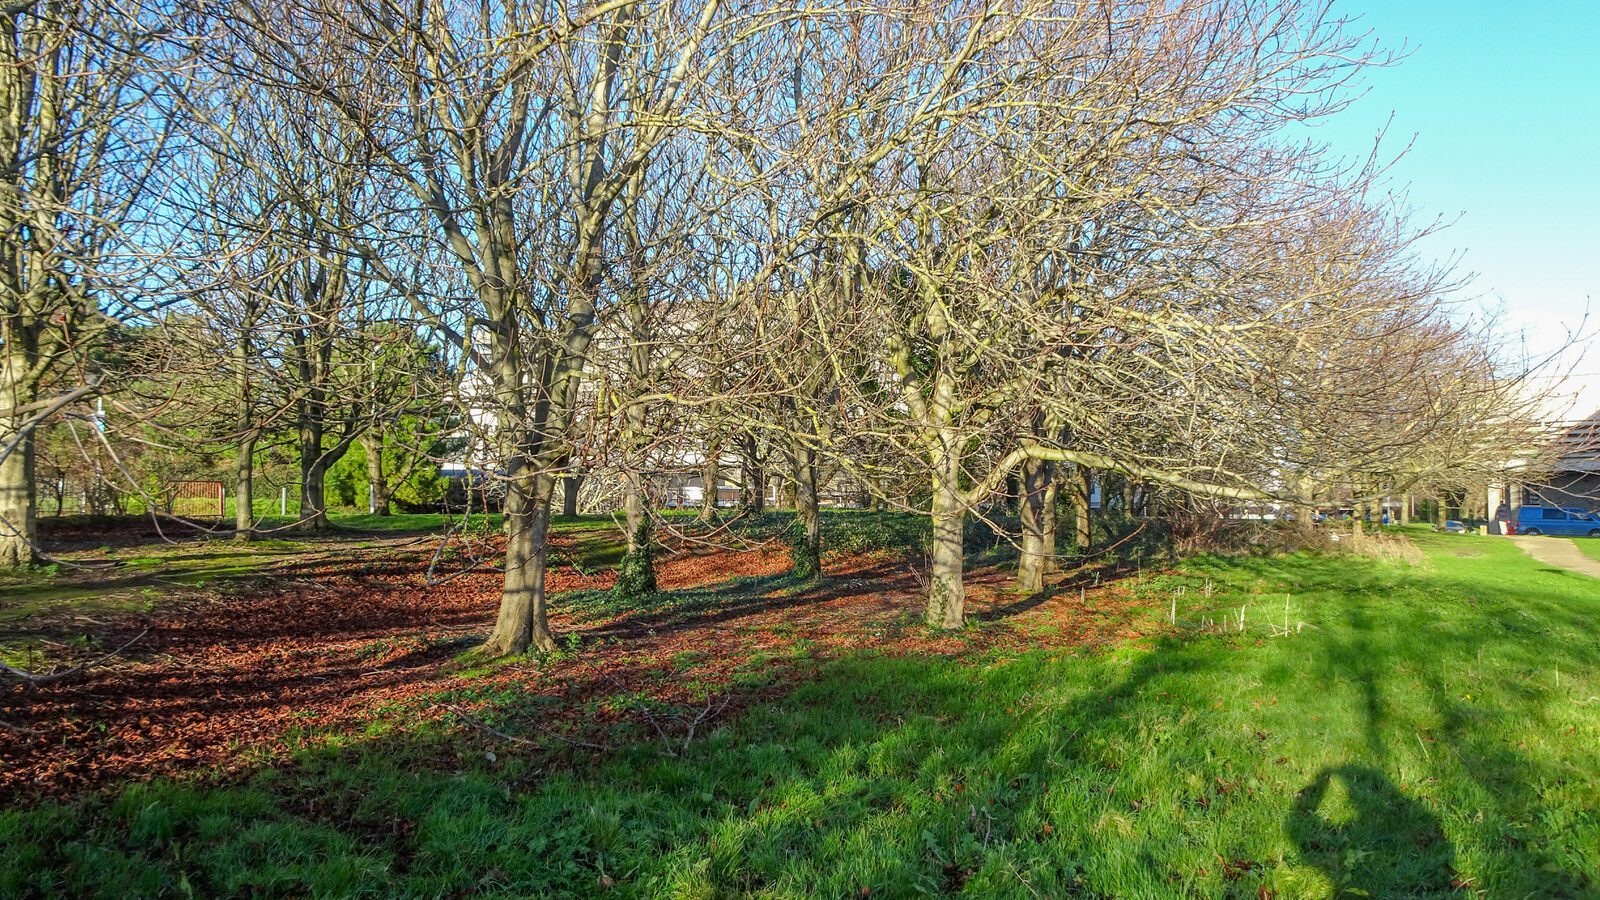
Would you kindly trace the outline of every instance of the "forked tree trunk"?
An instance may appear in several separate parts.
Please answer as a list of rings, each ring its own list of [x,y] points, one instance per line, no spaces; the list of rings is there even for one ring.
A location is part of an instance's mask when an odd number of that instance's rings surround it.
[[[965,511],[959,492],[956,461],[953,454],[936,464],[930,513],[932,533],[929,594],[926,621],[931,628],[960,629],[964,623],[964,583],[963,578],[964,556],[963,538]]]
[[[34,478],[35,454],[34,435],[31,431],[16,441],[16,432],[5,423],[0,423],[0,453],[6,453],[0,460],[0,569],[23,567],[35,562],[36,524],[36,498]],[[0,402],[11,402],[9,396]]]
[[[302,430],[300,442],[301,500],[300,517],[295,529],[302,532],[324,531],[330,527],[327,513],[326,496],[326,476],[329,468],[341,458],[355,438],[342,439],[337,446],[329,450],[322,449],[324,431],[319,426],[308,431]]]
[[[1019,483],[1021,495],[1019,507],[1022,537],[1018,564],[1017,589],[1030,594],[1042,591],[1049,561],[1054,557],[1053,541],[1046,540],[1046,521],[1054,519],[1054,510],[1046,505],[1054,497],[1047,497],[1052,477],[1052,465],[1045,460],[1027,459],[1022,462]]]
[[[301,464],[300,518],[296,527],[298,531],[308,532],[326,529],[328,525],[325,496],[325,484],[326,466],[319,454],[307,459],[303,457]]]
[[[383,438],[383,431],[375,426],[362,435],[362,444],[366,459],[369,488],[369,512],[379,516],[391,516],[390,490],[382,458]]]
[[[254,537],[253,453],[256,440],[254,434],[246,433],[236,451],[235,528],[233,539],[246,542]]]
[[[793,575],[802,580],[814,579],[821,576],[820,550],[821,546],[818,477],[815,451],[796,442],[791,445],[794,464],[793,478],[796,519],[796,533],[791,544]]]
[[[501,603],[494,630],[482,649],[485,654],[492,657],[520,654],[532,649],[550,651],[557,648],[547,623],[545,585],[549,518],[554,482],[552,477],[529,473],[525,461],[515,460],[511,463],[505,510],[507,547]]]

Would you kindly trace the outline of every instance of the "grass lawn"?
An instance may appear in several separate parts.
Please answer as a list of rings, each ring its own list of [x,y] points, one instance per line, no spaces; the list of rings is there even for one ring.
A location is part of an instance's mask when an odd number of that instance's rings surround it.
[[[1427,560],[1413,567],[1352,557],[1200,558],[1135,588],[1161,616],[1178,620],[1169,633],[1092,656],[1057,648],[903,657],[865,653],[803,666],[792,688],[751,665],[742,688],[765,700],[706,731],[672,757],[646,735],[609,754],[536,750],[441,724],[414,726],[404,718],[227,786],[161,782],[69,804],[14,808],[0,814],[0,896],[260,895],[389,896],[907,896],[948,893],[1024,897],[1595,896],[1600,887],[1600,595],[1591,579],[1547,570],[1504,540],[1416,533]],[[533,733],[514,698],[500,728]]]
[[[1573,538],[1572,541],[1578,548],[1582,552],[1589,557],[1600,560],[1600,539],[1586,538]]]

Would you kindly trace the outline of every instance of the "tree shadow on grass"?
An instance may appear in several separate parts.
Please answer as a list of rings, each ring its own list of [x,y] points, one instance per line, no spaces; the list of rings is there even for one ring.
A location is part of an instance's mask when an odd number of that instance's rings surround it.
[[[1016,656],[852,653],[758,686],[734,684],[736,716],[710,723],[687,748],[667,744],[634,725],[633,738],[606,754],[543,737],[517,683],[487,700],[510,715],[493,723],[534,747],[447,720],[407,723],[368,737],[320,747],[239,787],[159,783],[89,807],[0,817],[0,844],[18,852],[0,868],[0,894],[151,894],[183,884],[200,893],[563,896],[741,895],[817,896],[967,893],[974,896],[1255,896],[1273,888],[1276,865],[1297,853],[1336,884],[1387,897],[1447,894],[1461,839],[1476,829],[1521,828],[1525,837],[1565,846],[1594,834],[1523,820],[1531,784],[1552,774],[1549,764],[1506,745],[1495,755],[1480,752],[1505,738],[1440,698],[1443,674],[1473,661],[1479,646],[1575,668],[1595,662],[1591,648],[1531,643],[1532,631],[1488,628],[1504,610],[1486,609],[1459,632],[1412,643],[1394,639],[1412,623],[1403,603],[1396,617],[1334,613],[1293,642],[1164,638],[1136,651],[1063,660],[1048,649]],[[1504,804],[1483,806],[1487,825],[1445,821],[1383,774],[1413,737],[1387,695],[1404,686],[1385,673],[1414,668],[1429,709],[1444,711],[1443,739],[1477,752],[1459,767],[1413,755],[1406,763],[1453,782],[1433,795],[1457,803],[1474,781],[1512,788]],[[1274,763],[1270,727],[1245,703],[1257,678],[1282,692],[1296,719],[1342,705],[1370,726],[1353,748],[1331,748],[1299,770],[1291,760]],[[1555,857],[1511,843],[1479,846],[1477,868],[1502,870],[1488,889],[1509,895],[1579,896],[1594,883]],[[1504,701],[1542,725],[1551,698],[1513,692]],[[1323,675],[1361,653],[1372,663],[1349,671],[1353,698]],[[1288,680],[1279,667],[1311,671],[1297,700]],[[677,612],[715,616],[715,604],[702,596]],[[1559,597],[1522,597],[1533,608],[1560,604]],[[1332,564],[1325,570],[1329,590],[1342,587]]]
[[[1381,771],[1368,766],[1352,764],[1322,770],[1299,794],[1285,827],[1308,862],[1325,872],[1338,893],[1372,897],[1442,897],[1462,894],[1455,880],[1455,849],[1442,830],[1439,819],[1423,805],[1403,794]]]

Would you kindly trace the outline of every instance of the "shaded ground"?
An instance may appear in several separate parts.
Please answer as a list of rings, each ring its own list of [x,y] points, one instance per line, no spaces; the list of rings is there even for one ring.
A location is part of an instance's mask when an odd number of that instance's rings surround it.
[[[465,714],[507,684],[529,693],[523,704],[548,703],[537,717],[553,742],[605,743],[610,726],[626,720],[655,728],[654,704],[698,704],[748,670],[780,667],[794,656],[833,656],[868,646],[888,652],[950,653],[1017,640],[1018,633],[1043,628],[1074,644],[1100,644],[1141,634],[1128,608],[1101,591],[1089,605],[1073,592],[1018,602],[999,573],[974,578],[974,613],[1007,622],[958,637],[931,636],[915,624],[922,599],[909,566],[890,555],[864,555],[830,561],[831,577],[818,585],[795,585],[787,578],[788,554],[775,546],[740,552],[699,548],[665,557],[658,569],[663,594],[645,607],[617,605],[607,593],[615,574],[593,562],[608,555],[582,532],[556,537],[549,587],[557,595],[552,623],[573,654],[467,670],[455,663],[492,625],[500,575],[484,570],[429,582],[432,542],[403,539],[237,548],[218,542],[179,547],[162,570],[183,572],[224,560],[233,579],[209,590],[175,585],[156,603],[143,572],[92,572],[46,590],[110,594],[135,586],[147,600],[135,609],[90,599],[51,613],[61,597],[0,604],[0,635],[15,645],[50,648],[58,666],[138,638],[123,656],[83,677],[33,690],[9,689],[0,708],[1,791],[8,795],[65,794],[128,780],[247,772],[335,735],[357,733],[385,720]],[[95,634],[93,648],[78,635]]]

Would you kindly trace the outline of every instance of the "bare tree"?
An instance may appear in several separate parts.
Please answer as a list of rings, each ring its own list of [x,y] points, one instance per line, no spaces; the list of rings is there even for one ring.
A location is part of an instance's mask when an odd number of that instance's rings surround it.
[[[4,60],[0,60],[0,181],[0,423],[0,567],[26,564],[35,557],[34,429],[66,404],[90,391],[87,356],[115,314],[140,306],[157,281],[150,275],[150,257],[138,247],[134,235],[152,224],[152,199],[160,193],[160,168],[174,124],[157,71],[170,66],[167,50],[158,40],[159,16],[135,3],[37,1],[7,4],[0,13]]]
[[[505,451],[500,469],[506,488],[507,555],[500,616],[484,650],[496,654],[554,647],[545,617],[545,556],[551,497],[562,460],[567,458],[583,370],[602,308],[613,297],[605,255],[625,188],[668,139],[684,130],[706,53],[723,52],[735,33],[718,0],[703,2],[687,18],[680,8],[617,1],[568,11],[534,3],[503,3],[490,15],[476,4],[440,2],[414,6],[332,1],[236,7],[226,13],[232,34],[246,49],[235,58],[237,75],[299,91],[345,122],[360,143],[363,166],[405,190],[418,213],[407,227],[436,246],[447,267],[417,277],[384,264],[376,246],[341,234],[341,240],[416,307],[416,313],[449,339],[491,385],[493,423]]]
[[[1303,455],[1277,427],[1289,409],[1311,403],[1305,359],[1279,351],[1316,322],[1331,347],[1363,331],[1395,348],[1414,326],[1438,320],[1440,278],[1409,263],[1410,230],[1374,196],[1375,170],[1341,168],[1316,146],[1283,141],[1283,129],[1339,110],[1339,86],[1373,53],[1318,4],[1275,6],[1196,1],[1154,8],[1133,4],[1063,10],[1025,4],[841,16],[858,33],[891,36],[863,51],[861,41],[818,39],[815,45],[838,56],[815,67],[852,80],[820,91],[773,141],[805,160],[844,160],[790,207],[818,209],[821,226],[779,246],[860,245],[839,285],[854,284],[854,300],[804,326],[849,395],[825,406],[849,412],[852,440],[874,435],[887,466],[922,472],[932,526],[929,624],[955,628],[964,620],[962,531],[1020,466],[1024,468],[1026,589],[1040,585],[1043,573],[1051,461],[1116,477],[1133,498],[1138,482],[1239,501],[1295,496],[1284,475]],[[1354,470],[1397,448],[1323,433],[1310,443]],[[1399,377],[1365,381],[1373,399],[1401,397]],[[1314,402],[1349,407],[1351,397],[1323,390]],[[822,409],[817,392],[798,389],[795,402]],[[1462,403],[1449,433],[1475,418]],[[1418,423],[1443,435],[1443,416]]]

